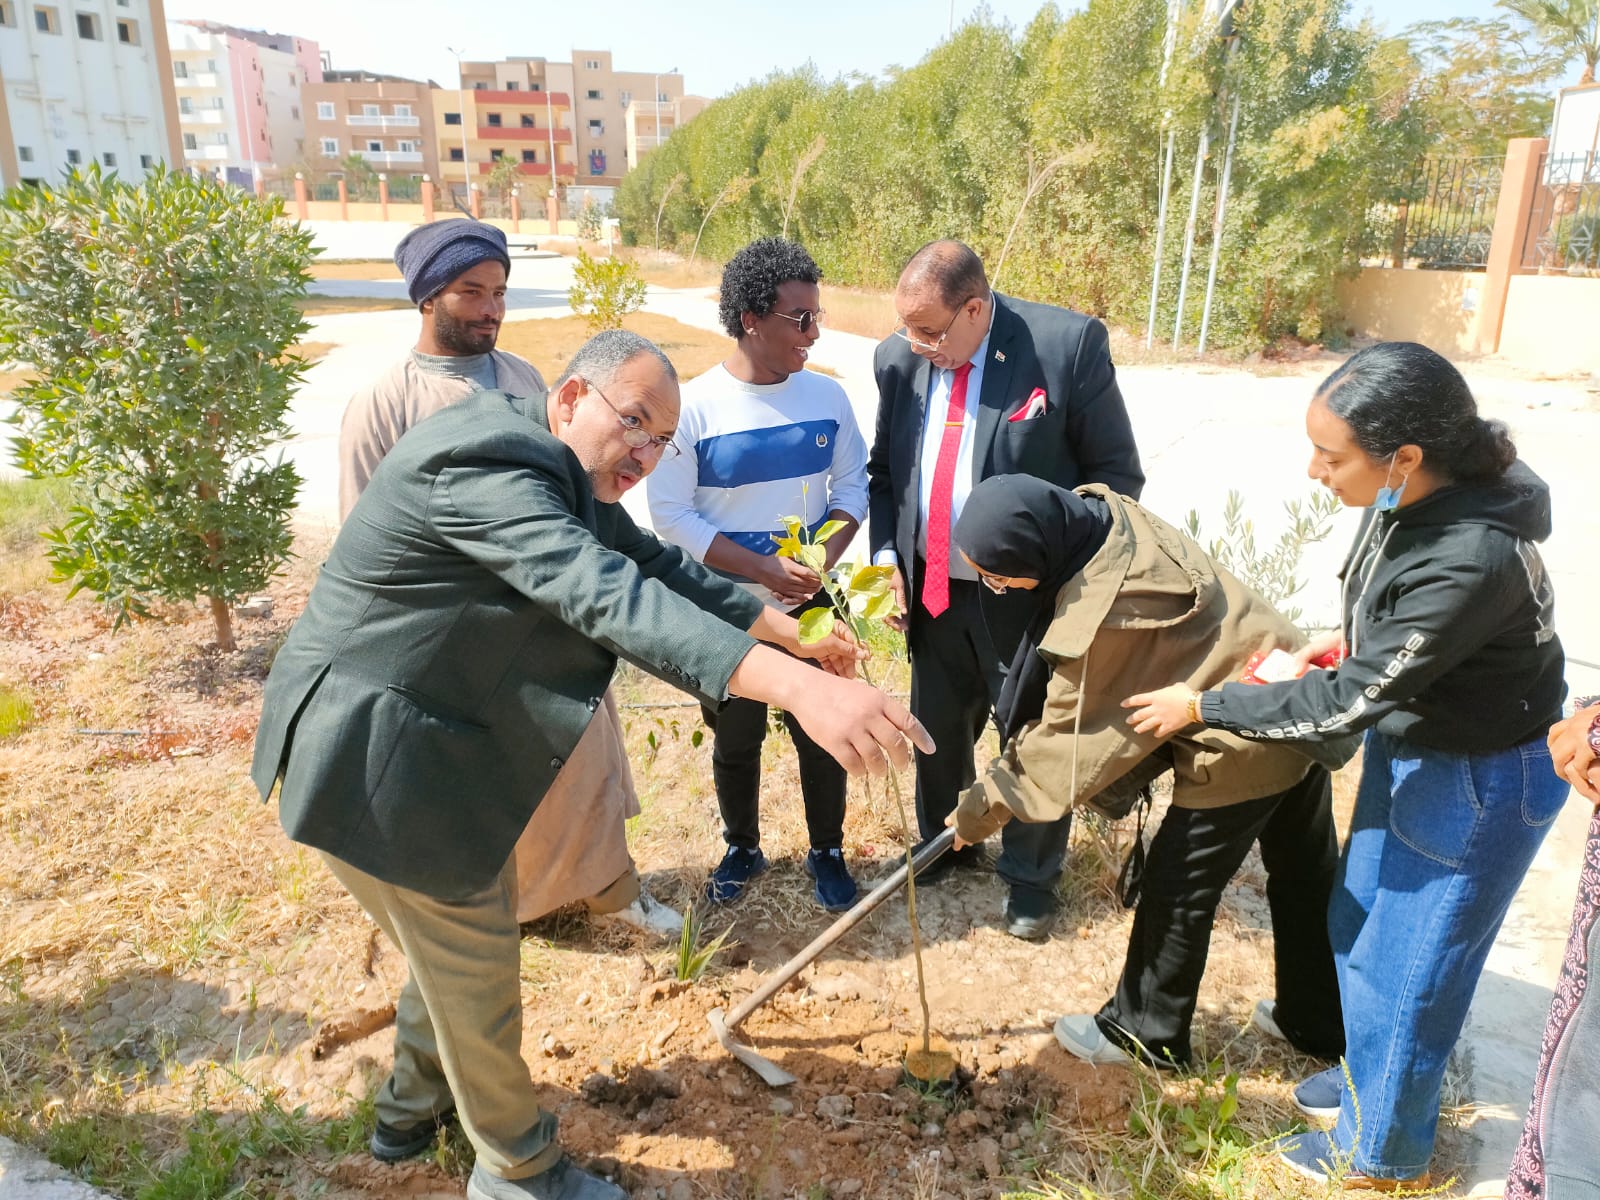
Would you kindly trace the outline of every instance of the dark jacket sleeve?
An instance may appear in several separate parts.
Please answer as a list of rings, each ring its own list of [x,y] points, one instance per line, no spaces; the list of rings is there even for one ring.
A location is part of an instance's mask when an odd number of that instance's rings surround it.
[[[1335,669],[1310,671],[1299,679],[1266,685],[1228,684],[1201,697],[1201,715],[1205,723],[1250,738],[1324,742],[1366,729],[1417,695],[1484,645],[1505,624],[1508,608],[1527,589],[1503,578],[1504,565],[1472,558],[1444,563],[1427,563],[1401,579],[1389,614],[1363,628],[1354,654]]]
[[[875,433],[867,462],[868,484],[868,531],[869,553],[874,556],[883,549],[895,549],[896,522],[895,503],[890,467],[891,438],[901,372],[887,361],[888,345],[884,342],[875,351],[874,368],[879,395]]]
[[[730,583],[724,592],[683,572],[683,553],[656,541],[653,549],[636,536],[627,547],[642,557],[644,570],[629,554],[605,547],[573,513],[570,485],[557,464],[530,461],[517,471],[508,470],[503,459],[459,460],[439,473],[430,498],[432,523],[448,545],[492,572],[563,623],[666,680],[714,703],[726,699],[730,675],[755,643],[747,634],[670,588],[668,578],[708,598],[713,592],[729,614],[744,611]]]
[[[1102,483],[1118,493],[1138,500],[1145,480],[1128,413],[1117,382],[1105,326],[1098,319],[1088,318],[1074,363],[1072,397],[1066,433],[1084,483]]]
[[[631,559],[646,578],[656,579],[697,607],[742,630],[748,630],[765,606],[755,595],[696,562],[682,548],[665,543],[651,532],[640,529],[625,509],[619,504],[603,506],[615,510],[611,515],[616,524],[610,540],[613,548]]]

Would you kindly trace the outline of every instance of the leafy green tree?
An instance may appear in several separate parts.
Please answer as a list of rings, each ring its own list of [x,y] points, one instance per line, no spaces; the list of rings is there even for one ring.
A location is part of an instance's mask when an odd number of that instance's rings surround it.
[[[1564,57],[1576,55],[1582,58],[1585,65],[1579,81],[1581,86],[1595,83],[1595,71],[1600,62],[1600,0],[1498,0],[1501,8],[1526,22],[1553,46],[1561,50]]]
[[[354,200],[376,200],[378,196],[378,172],[362,155],[353,153],[344,158],[340,163],[340,170],[344,173],[348,198]]]
[[[503,156],[493,164],[483,181],[484,189],[499,193],[502,202],[509,208],[512,190],[520,185],[525,178],[521,172],[519,161],[508,156]]]
[[[136,186],[90,168],[50,187],[9,189],[0,203],[0,358],[29,364],[38,377],[15,388],[16,462],[30,476],[67,478],[74,497],[65,523],[45,533],[56,579],[90,591],[115,610],[117,622],[149,614],[152,600],[209,600],[220,649],[234,650],[230,605],[269,582],[291,551],[289,522],[300,480],[292,464],[266,454],[290,435],[285,414],[305,366],[287,350],[308,328],[299,311],[313,254],[311,235],[285,220],[280,199],[261,200],[211,181],[157,169]]]
[[[1504,19],[1455,18],[1417,23],[1403,32],[1416,96],[1434,153],[1448,155],[1501,156],[1510,138],[1541,136],[1548,129],[1554,106],[1552,85],[1564,69],[1566,54],[1548,47]]]

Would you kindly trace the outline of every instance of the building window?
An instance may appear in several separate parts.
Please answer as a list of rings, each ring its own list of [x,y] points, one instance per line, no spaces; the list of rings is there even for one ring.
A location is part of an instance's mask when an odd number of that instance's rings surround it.
[[[588,132],[590,137],[598,137],[603,136],[604,130],[603,120],[590,120],[588,123]]]
[[[299,105],[291,105],[291,115],[292,119],[299,120],[301,116],[301,111]]]
[[[395,104],[393,110],[393,115],[400,117],[410,117],[414,115],[410,104]]]
[[[529,149],[524,149],[521,154],[522,162],[527,163],[537,163],[537,158],[536,151]]]
[[[132,45],[140,45],[137,21],[130,19],[117,19],[117,26],[118,41],[123,44]]]
[[[538,82],[533,82],[530,90],[536,93],[542,91],[542,85]]]
[[[198,150],[197,136],[192,133],[184,133],[182,136],[183,142],[183,146],[185,150]]]
[[[322,138],[320,140],[322,157],[338,157],[339,149],[337,138]]]
[[[380,106],[376,104],[363,104],[363,115],[369,117],[375,117],[380,115]]]
[[[66,152],[66,160],[69,165],[77,165],[81,163],[81,152],[75,149],[68,149]]]
[[[482,81],[474,81],[472,90],[488,90],[488,84]]]
[[[462,149],[459,147],[452,147],[449,151],[449,160],[453,162],[462,162],[464,158]]]
[[[173,64],[173,73],[175,78],[183,79],[188,77],[187,63],[183,61],[175,61]]]
[[[319,101],[316,106],[317,116],[317,120],[335,120],[335,105],[331,102]]]
[[[15,16],[12,5],[4,0],[0,0],[0,26],[11,27],[15,26]]]
[[[187,96],[177,98],[181,115],[192,115],[193,111],[193,106],[191,98]]]
[[[229,135],[225,132],[217,132],[214,139],[215,144],[223,146],[229,145]]]
[[[495,148],[490,150],[490,157],[491,161],[499,162],[504,157],[504,153],[503,149]]]
[[[586,98],[590,100],[599,100],[603,98],[600,89],[588,89],[586,93]]]
[[[108,168],[114,168],[118,165],[115,153],[109,152],[103,152],[101,157],[102,161],[102,165]]]
[[[599,60],[585,60],[584,67],[588,70],[599,70],[601,65]]]
[[[657,100],[658,103],[664,103],[668,102],[669,98],[667,93],[658,93]]]
[[[154,157],[149,154],[142,154],[140,157],[140,165],[142,169],[148,170],[154,167]]]
[[[528,114],[522,114],[520,118],[520,126],[523,128],[535,128],[536,124],[532,115]]]
[[[489,127],[500,127],[502,124],[502,115],[499,113],[489,113],[486,118],[486,122]]]
[[[458,112],[445,112],[443,115],[445,125],[459,126],[462,122],[462,115]]]
[[[398,142],[398,151],[401,153],[420,153],[420,143],[415,141],[407,140],[402,140]]]
[[[27,146],[18,146],[18,153],[19,161],[25,163],[34,161],[33,151],[31,147]]]
[[[293,72],[288,73],[288,85],[291,87],[298,87],[301,83],[299,76]]]
[[[87,40],[100,40],[100,35],[97,15],[92,13],[78,12],[76,16],[76,23],[77,33],[80,38]]]
[[[38,5],[34,12],[36,29],[40,32],[52,34],[60,34],[60,29],[58,11],[53,7]]]
[[[626,108],[631,104],[632,96],[631,91],[622,91],[619,97],[622,107]]]
[[[506,90],[514,92],[520,90],[520,84],[516,81],[508,81],[506,85]]]

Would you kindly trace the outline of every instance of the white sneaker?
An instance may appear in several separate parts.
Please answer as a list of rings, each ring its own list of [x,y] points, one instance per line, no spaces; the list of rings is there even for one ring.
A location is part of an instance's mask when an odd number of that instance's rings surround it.
[[[680,937],[683,926],[682,916],[674,910],[662,904],[646,891],[641,890],[639,896],[625,908],[610,913],[596,914],[598,920],[619,922],[645,933],[667,939]]]
[[[1054,1025],[1054,1034],[1061,1046],[1084,1061],[1097,1065],[1132,1063],[1131,1057],[1104,1036],[1092,1015],[1087,1014],[1061,1016]]]
[[[1260,1031],[1273,1038],[1282,1041],[1288,1040],[1274,1016],[1275,1002],[1268,999],[1262,999],[1256,1003],[1251,1019],[1251,1024]]]

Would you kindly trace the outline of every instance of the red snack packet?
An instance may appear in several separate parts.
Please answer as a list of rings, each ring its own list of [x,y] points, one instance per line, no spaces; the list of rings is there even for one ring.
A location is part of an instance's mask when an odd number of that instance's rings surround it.
[[[1302,676],[1309,667],[1326,669],[1336,667],[1344,660],[1343,648],[1339,647],[1311,661],[1308,668],[1299,668],[1293,655],[1281,649],[1256,652],[1250,656],[1240,676],[1240,682],[1258,684],[1284,681]]]

